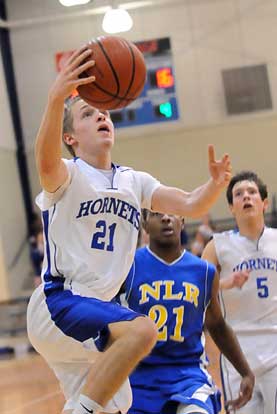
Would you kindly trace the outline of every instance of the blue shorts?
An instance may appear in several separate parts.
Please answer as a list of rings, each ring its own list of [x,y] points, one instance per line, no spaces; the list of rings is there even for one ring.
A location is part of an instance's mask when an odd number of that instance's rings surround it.
[[[210,414],[215,414],[219,413],[221,409],[220,392],[212,382],[210,376],[198,366],[165,366],[148,366],[141,364],[137,370],[131,375],[130,379],[133,395],[133,404],[128,414],[171,414],[176,413],[179,404],[190,405],[196,405],[206,410]]]
[[[109,330],[108,325],[112,323],[132,320],[139,316],[143,316],[127,308],[120,305],[115,301],[108,302],[99,300],[95,298],[84,297],[73,293],[69,290],[60,290],[52,293],[46,297],[46,303],[52,320],[55,324],[64,334],[73,338],[78,341],[83,342],[91,338],[99,351],[103,351],[107,343],[109,336]]]

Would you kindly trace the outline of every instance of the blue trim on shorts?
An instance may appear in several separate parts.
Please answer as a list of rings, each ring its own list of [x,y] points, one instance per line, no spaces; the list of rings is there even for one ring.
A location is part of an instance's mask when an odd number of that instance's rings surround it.
[[[172,412],[173,407],[174,409],[175,414],[176,412],[179,404],[190,405],[195,405],[204,409],[209,413],[207,414],[219,414],[221,410],[220,396],[218,394],[218,396],[214,394],[210,395],[205,402],[202,401],[196,398],[189,397],[185,397],[177,394],[178,395],[173,395],[169,401],[165,406],[162,411],[162,413],[169,414],[173,413]]]
[[[144,364],[142,361],[130,377],[130,381],[133,393],[133,403],[129,413],[132,414],[175,414],[179,404],[191,405],[194,404],[204,409],[210,414],[216,414],[220,412],[221,408],[221,393],[210,383],[209,379],[198,364],[176,364],[178,365],[170,364],[163,365]],[[206,401],[199,400],[195,394],[205,385],[209,388],[211,394],[206,396]]]
[[[48,232],[49,228],[49,211],[47,210],[42,213],[43,218],[46,248],[47,268],[44,274],[44,291],[46,298],[46,302],[51,318],[55,324],[64,334],[73,338],[78,341],[83,342],[92,338],[98,350],[103,351],[107,344],[110,334],[108,325],[112,323],[124,321],[130,321],[142,315],[122,306],[115,302],[105,302],[95,298],[85,297],[75,294],[70,290],[64,290],[65,277],[61,276],[53,276],[51,273],[51,260],[49,238]]]

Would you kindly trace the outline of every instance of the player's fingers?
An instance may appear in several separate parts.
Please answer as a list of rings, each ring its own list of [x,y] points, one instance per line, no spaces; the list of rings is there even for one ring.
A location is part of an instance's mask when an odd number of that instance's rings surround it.
[[[243,394],[239,399],[235,408],[238,409],[239,409],[245,405],[250,399],[251,398],[251,394],[248,392],[247,392]]]
[[[238,286],[241,290],[243,286],[246,282],[246,280],[242,280],[238,282]]]
[[[78,80],[73,81],[73,85],[76,87],[80,85],[82,85],[90,83],[95,81],[96,80],[95,76],[90,76],[88,77],[82,78],[78,78]]]
[[[231,167],[231,161],[229,155],[226,155],[228,156],[224,158],[223,156],[223,161],[226,167],[232,168]]]
[[[230,182],[231,178],[232,177],[231,172],[227,172],[227,170],[224,175],[224,179],[225,183],[229,183]]]
[[[249,275],[251,271],[251,269],[244,269],[246,270],[242,270],[234,273],[234,275],[241,277],[249,276]]]
[[[225,166],[231,165],[230,159],[228,154],[224,154],[223,158],[222,156],[222,161]]]
[[[91,67],[95,65],[95,61],[94,60],[90,60],[85,63],[77,67],[72,73],[72,78],[76,78],[77,77],[83,72],[84,72]],[[87,75],[86,76],[87,78]]]
[[[210,164],[215,162],[215,150],[213,145],[211,144],[209,144],[208,147],[208,156],[209,162]]]
[[[240,390],[238,398],[233,400],[227,401],[226,405],[227,409],[231,409],[236,410],[242,407],[251,399],[252,393],[252,388],[247,386],[243,388],[243,392],[242,390]]]
[[[78,56],[84,52],[84,51],[89,50],[87,45],[83,45],[83,46],[73,52],[69,58],[66,63],[68,64],[66,65],[69,65],[73,63],[77,56]]]
[[[76,56],[74,60],[69,64],[68,64],[66,68],[66,72],[71,72],[75,69],[88,58],[91,54],[91,50],[87,49],[80,53],[82,54]]]
[[[241,402],[241,396],[240,396],[236,399],[230,400],[226,402],[225,406],[227,410],[236,410],[240,404]]]

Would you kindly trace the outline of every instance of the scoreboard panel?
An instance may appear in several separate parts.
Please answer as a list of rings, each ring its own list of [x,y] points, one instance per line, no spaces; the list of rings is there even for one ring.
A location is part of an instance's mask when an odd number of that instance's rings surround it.
[[[175,86],[175,79],[171,48],[170,38],[162,38],[136,42],[135,43],[144,56],[147,70],[147,75],[145,85],[142,94],[133,102],[125,108],[118,110],[111,111],[111,116],[114,123],[117,128],[151,124],[169,122],[175,121],[179,119],[179,114]],[[74,51],[58,52],[55,56],[57,72],[61,70],[67,60]],[[73,94],[79,94],[76,90]]]
[[[179,120],[179,114],[175,86],[175,81],[172,57],[170,39],[168,38],[163,38],[144,41],[135,43],[144,55],[147,71],[146,81],[142,95],[125,108],[111,111],[111,116],[114,123],[117,128],[126,127],[130,127],[155,123],[168,122]]]

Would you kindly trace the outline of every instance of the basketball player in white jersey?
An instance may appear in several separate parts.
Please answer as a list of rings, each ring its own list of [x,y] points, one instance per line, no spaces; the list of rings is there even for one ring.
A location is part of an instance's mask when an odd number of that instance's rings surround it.
[[[241,346],[256,377],[256,383],[252,399],[243,409],[236,412],[244,414],[277,414],[277,230],[265,226],[264,213],[268,205],[267,188],[255,173],[250,171],[244,171],[233,177],[227,189],[227,198],[231,211],[235,218],[239,230],[229,231],[214,235],[213,240],[206,246],[202,257],[215,264],[220,272],[221,301],[226,320],[232,327],[236,334]],[[239,386],[239,377],[226,359],[222,358],[223,382],[226,398],[232,398],[236,393]]]
[[[84,47],[74,53],[58,76],[49,92],[48,101],[36,141],[36,161],[43,192],[37,197],[37,203],[42,211],[45,241],[45,255],[42,273],[43,284],[32,295],[28,309],[28,333],[33,346],[47,361],[59,380],[66,399],[64,413],[83,414],[105,412],[117,412],[126,413],[131,403],[131,395],[128,376],[140,360],[149,353],[157,338],[156,327],[150,319],[121,306],[112,301],[126,277],[133,262],[139,227],[141,207],[184,216],[201,216],[211,207],[230,180],[230,161],[228,155],[216,162],[213,147],[209,146],[209,169],[212,176],[208,182],[190,193],[164,186],[147,173],[137,172],[129,168],[114,165],[111,160],[111,151],[114,141],[114,128],[109,114],[91,107],[78,97],[70,101],[64,110],[65,99],[80,85],[95,81],[94,77],[78,78],[81,73],[96,63],[92,60],[82,64],[91,52]],[[72,160],[62,160],[62,137],[77,157]],[[65,125],[64,134],[62,128],[65,111]]]

